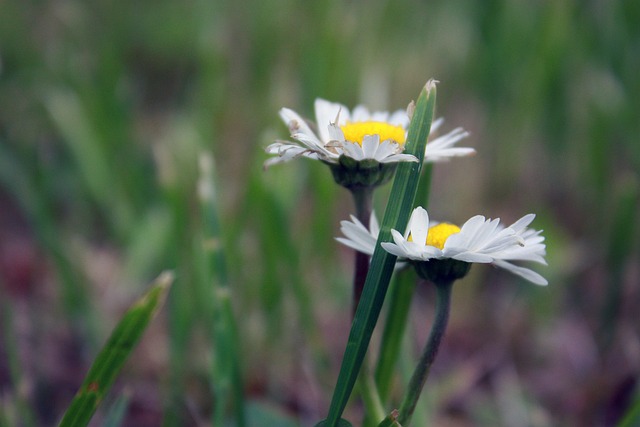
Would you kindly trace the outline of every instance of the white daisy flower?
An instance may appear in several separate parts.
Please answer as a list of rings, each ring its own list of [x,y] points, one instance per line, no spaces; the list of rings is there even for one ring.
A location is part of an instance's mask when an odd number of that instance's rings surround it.
[[[451,259],[467,263],[489,263],[509,271],[539,285],[547,285],[547,280],[537,273],[529,269],[515,265],[511,261],[530,261],[546,264],[544,257],[546,253],[544,238],[539,231],[527,228],[534,218],[535,214],[529,214],[507,227],[503,226],[498,219],[487,219],[480,215],[472,217],[461,228],[449,223],[430,223],[427,211],[420,206],[413,211],[404,236],[396,230],[391,230],[393,241],[382,243],[382,247],[390,253],[400,258],[418,263],[436,259]],[[336,238],[343,244],[364,253],[373,254],[379,231],[377,219],[372,215],[370,231],[352,216],[352,221],[341,221],[341,230],[345,237]]]
[[[265,161],[265,167],[299,157],[306,157],[324,161],[330,164],[338,164],[340,157],[344,155],[356,161],[371,160],[382,164],[406,161],[417,161],[416,157],[403,153],[410,119],[406,111],[400,110],[393,112],[371,112],[361,104],[351,111],[343,105],[316,98],[315,111],[317,132],[314,132],[304,119],[294,111],[287,108],[280,109],[280,116],[289,128],[292,138],[298,142],[278,141],[266,147],[267,153],[278,156]],[[463,147],[453,147],[458,141],[469,135],[461,127],[427,144],[425,152],[425,161],[440,161],[447,160],[451,157],[468,155],[474,153],[474,149]],[[442,122],[441,118],[433,122],[432,131],[436,130]]]

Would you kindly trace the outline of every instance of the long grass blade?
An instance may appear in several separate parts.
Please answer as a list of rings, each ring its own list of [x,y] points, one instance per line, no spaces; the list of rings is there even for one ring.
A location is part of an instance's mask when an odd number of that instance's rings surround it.
[[[87,425],[99,405],[110,388],[128,357],[135,347],[152,318],[164,301],[169,288],[173,280],[173,273],[164,271],[156,280],[151,289],[126,312],[97,356],[80,388],[60,422],[59,427],[79,427]]]
[[[391,284],[391,289],[388,301],[389,309],[380,346],[378,361],[376,366],[375,377],[379,395],[384,404],[388,397],[393,373],[400,351],[402,341],[417,280],[415,272],[411,269],[403,271],[394,278],[395,282]],[[416,198],[416,204],[427,208],[428,206],[433,164],[428,163],[423,168]]]
[[[425,149],[432,121],[436,98],[435,82],[431,79],[421,92],[416,104],[408,134],[405,152],[418,158],[418,163],[404,162],[399,165],[384,216],[376,248],[371,261],[371,267],[367,276],[362,297],[355,314],[337,383],[333,396],[327,420],[322,425],[335,427],[343,412],[354,386],[382,306],[394,267],[396,258],[382,249],[379,243],[391,241],[391,228],[404,230],[413,207],[423,161]]]

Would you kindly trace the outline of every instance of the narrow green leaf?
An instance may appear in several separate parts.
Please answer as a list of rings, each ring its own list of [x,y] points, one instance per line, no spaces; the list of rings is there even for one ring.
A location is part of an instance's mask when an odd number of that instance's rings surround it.
[[[396,258],[382,249],[379,243],[391,241],[391,229],[405,230],[413,206],[423,163],[425,148],[430,130],[435,105],[436,95],[435,83],[432,79],[426,84],[417,101],[408,133],[405,153],[412,154],[418,158],[419,162],[404,162],[399,165],[386,209],[377,243],[365,284],[363,295],[355,314],[337,383],[333,395],[328,417],[325,426],[335,427],[343,412],[354,386],[382,306],[394,267]]]
[[[59,427],[73,427],[86,426],[111,386],[128,357],[137,344],[148,324],[164,301],[169,288],[173,280],[173,273],[164,271],[156,280],[151,289],[128,310],[115,328],[104,346],[94,361],[83,383],[60,422]]]

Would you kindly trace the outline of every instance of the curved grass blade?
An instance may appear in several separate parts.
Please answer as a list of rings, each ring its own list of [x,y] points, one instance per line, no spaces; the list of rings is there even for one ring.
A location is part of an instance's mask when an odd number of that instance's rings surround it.
[[[355,314],[343,360],[327,419],[319,425],[329,427],[336,427],[353,389],[383,303],[395,263],[396,257],[381,249],[380,243],[391,241],[391,229],[405,230],[413,206],[423,163],[425,149],[433,117],[436,97],[435,81],[431,80],[423,88],[417,101],[408,133],[405,153],[413,155],[419,159],[418,163],[402,162],[398,167],[383,220],[375,251],[373,255],[361,300]]]
[[[60,422],[59,427],[77,427],[86,426],[111,386],[128,357],[140,339],[148,324],[164,301],[169,288],[173,280],[173,274],[167,271],[162,273],[155,281],[151,289],[126,312],[94,361],[83,383]]]

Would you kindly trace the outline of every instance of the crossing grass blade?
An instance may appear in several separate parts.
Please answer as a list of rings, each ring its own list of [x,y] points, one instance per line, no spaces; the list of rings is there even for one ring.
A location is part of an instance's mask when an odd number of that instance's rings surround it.
[[[169,288],[173,280],[173,273],[164,271],[156,280],[149,291],[141,298],[126,312],[97,356],[83,383],[60,422],[59,427],[77,427],[86,426],[113,383],[128,357],[135,347],[152,318],[164,301]]]
[[[387,401],[393,373],[400,351],[401,344],[403,339],[417,278],[412,268],[401,272],[394,278],[395,282],[391,284],[388,306],[388,316],[384,327],[375,374],[375,378],[380,397],[383,403]],[[423,168],[416,198],[416,204],[428,209],[428,205],[433,164],[428,162]]]
[[[411,154],[418,158],[419,162],[404,162],[399,165],[387,205],[376,247],[366,280],[362,297],[355,314],[343,360],[327,419],[319,425],[329,427],[336,427],[353,389],[382,306],[394,267],[396,258],[382,249],[379,243],[391,241],[391,229],[404,230],[413,207],[423,162],[425,149],[433,117],[436,98],[435,81],[430,80],[422,90],[416,104],[408,133],[405,153]]]

